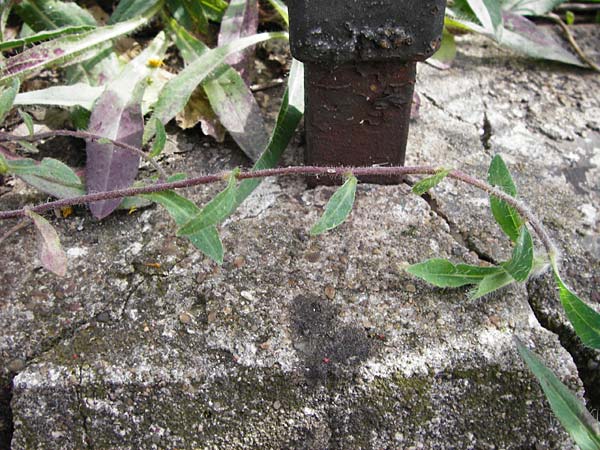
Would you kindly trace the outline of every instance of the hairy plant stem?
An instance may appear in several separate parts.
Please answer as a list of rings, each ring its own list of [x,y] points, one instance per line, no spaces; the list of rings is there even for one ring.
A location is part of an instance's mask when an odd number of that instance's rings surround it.
[[[160,165],[152,158],[148,154],[136,147],[122,142],[84,131],[58,130],[53,130],[46,132],[40,133],[28,136],[16,136],[8,133],[0,132],[0,142],[16,142],[20,141],[33,142],[44,140],[59,136],[65,136],[78,138],[97,142],[101,141],[105,141],[111,144],[129,151],[139,156],[150,164],[159,174],[161,179],[164,180],[168,178],[168,175]]]
[[[565,23],[558,14],[550,13],[543,17],[545,17],[553,21],[560,26],[573,49],[577,54],[581,60],[587,64],[590,68],[597,72],[600,72],[600,67],[589,57],[585,53],[580,47],[576,41],[574,37],[566,23]]]
[[[349,173],[359,176],[369,176],[433,175],[439,172],[440,168],[432,166],[376,167],[334,167],[294,166],[280,168],[241,172],[237,176],[238,180],[263,178],[273,176],[307,175],[320,176],[337,176],[342,177]],[[169,183],[162,182],[151,185],[96,193],[50,202],[29,208],[33,212],[40,213],[57,208],[106,200],[146,194],[175,189],[181,189],[201,185],[224,181],[231,172],[219,174],[207,175]],[[515,208],[522,217],[526,219],[539,237],[547,252],[551,257],[557,254],[556,248],[543,225],[527,207],[524,203],[501,190],[458,170],[454,170],[449,173],[448,177],[475,187],[505,202]],[[25,208],[11,211],[0,211],[0,220],[21,217],[25,216]]]

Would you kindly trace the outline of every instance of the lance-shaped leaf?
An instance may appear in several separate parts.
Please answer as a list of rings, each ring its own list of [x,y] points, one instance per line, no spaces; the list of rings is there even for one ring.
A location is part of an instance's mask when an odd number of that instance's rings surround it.
[[[479,282],[477,287],[474,291],[470,293],[470,298],[474,300],[480,298],[515,282],[514,278],[507,272],[500,268],[500,270],[485,277]]]
[[[95,102],[105,90],[105,87],[93,86],[83,83],[66,86],[55,86],[39,90],[20,93],[16,96],[14,105],[51,105],[69,107],[80,106],[86,109],[91,110]]]
[[[311,235],[318,235],[335,228],[342,224],[346,220],[350,214],[354,204],[358,180],[354,175],[350,174],[345,182],[333,195],[327,203],[324,214],[310,230]]]
[[[204,34],[208,33],[208,20],[206,16],[205,11],[201,3],[196,0],[167,0],[166,5],[172,16],[178,24],[187,30],[198,32]]]
[[[9,85],[4,88],[0,87],[0,123],[3,122],[6,116],[10,111],[12,107],[20,87],[20,83],[18,79],[14,79]]]
[[[146,13],[150,10],[161,4],[163,0],[120,0],[118,3],[116,8],[110,18],[108,24],[111,25],[138,17]]]
[[[502,3],[502,8],[507,11],[510,11],[516,14],[523,15],[543,15],[551,11],[559,5],[566,2],[568,0],[504,0]]]
[[[533,267],[534,261],[534,250],[532,237],[525,225],[521,227],[521,230],[518,239],[516,240],[511,259],[500,266],[515,280],[521,282],[526,281]]]
[[[505,28],[499,41],[501,45],[509,48],[519,53],[535,58],[561,62],[572,65],[583,67],[588,67],[585,63],[578,59],[578,57],[562,47],[561,43],[557,41],[553,35],[543,27],[537,26],[532,22],[526,18],[508,11],[503,12],[505,24]]]
[[[435,258],[420,263],[409,266],[405,271],[428,282],[438,287],[444,288],[449,287],[454,288],[473,284],[477,284],[487,276],[493,275],[503,271],[497,267],[486,267],[463,264],[454,264],[449,261],[444,259]]]
[[[166,144],[167,138],[166,131],[163,124],[157,119],[155,124],[156,130],[156,135],[150,153],[147,155],[151,158],[154,158],[160,155],[164,148]]]
[[[163,191],[142,196],[158,203],[166,209],[178,226],[182,226],[200,213],[200,209],[191,201],[179,195],[172,191]],[[192,243],[197,248],[209,257],[219,264],[222,264],[224,255],[222,243],[215,226],[209,226],[193,234],[186,236]]]
[[[556,257],[551,257],[551,265],[553,270],[555,281],[559,290],[560,299],[567,316],[575,331],[585,345],[595,349],[600,349],[600,314],[584,302],[570,289],[566,286],[559,273]]]
[[[87,26],[70,26],[48,31],[44,31],[28,36],[22,38],[5,41],[0,42],[0,51],[4,51],[48,40],[71,34],[77,34],[94,29],[95,27],[91,26]]]
[[[258,25],[258,4],[257,0],[231,0],[222,20],[218,40],[220,46],[233,42],[243,37],[253,35],[256,33]],[[229,56],[225,61],[241,73],[243,77],[247,77],[246,63],[245,62],[249,54],[248,50]]]
[[[25,215],[31,219],[35,225],[38,231],[39,237],[38,249],[39,257],[43,267],[48,270],[61,277],[65,276],[67,271],[67,258],[66,254],[62,248],[59,237],[56,231],[46,219],[30,210],[26,210]]]
[[[498,0],[467,0],[467,2],[481,24],[488,33],[494,35],[499,36],[502,28],[502,14],[501,5]]]
[[[144,142],[148,142],[154,135],[153,119],[158,118],[164,124],[174,118],[177,113],[183,109],[197,86],[221,64],[227,56],[250,46],[275,38],[287,39],[287,33],[278,32],[263,33],[240,39],[225,46],[208,51],[178,74],[175,78],[171,79],[164,87],[155,106],[154,113],[144,133]]]
[[[128,64],[120,76],[109,85],[97,102],[90,117],[89,132],[140,148],[144,127],[141,103],[149,74],[156,68],[147,62],[155,58],[162,59],[166,48],[166,41],[164,33],[160,33],[148,48]],[[91,193],[130,187],[137,175],[140,157],[132,151],[110,144],[93,141],[88,141],[86,148],[87,155],[86,172],[87,190]],[[121,203],[119,198],[91,203],[90,209],[95,217],[102,219],[111,213]]]
[[[207,18],[212,21],[217,23],[221,22],[224,13],[228,6],[228,3],[224,0],[198,0],[203,9]]]
[[[434,175],[426,178],[420,181],[413,186],[412,192],[417,195],[422,195],[424,194],[436,186],[447,177],[450,171],[445,169],[442,169]]]
[[[600,425],[586,408],[581,399],[577,398],[558,378],[552,371],[545,366],[537,356],[517,340],[517,346],[519,353],[539,382],[554,413],[581,450],[600,450]]]
[[[47,32],[52,29],[56,33],[63,27],[69,27],[73,29],[86,27],[88,28],[97,26],[95,20],[88,11],[78,6],[76,2],[66,2],[54,0],[25,0],[17,10],[25,23],[34,30],[40,32]],[[112,42],[108,41],[94,49],[93,56],[80,64],[72,65],[67,68],[65,76],[67,84],[72,84],[84,81],[90,84],[104,84],[109,79],[113,78],[120,70],[121,64],[114,51]]]
[[[137,18],[111,26],[102,27],[91,31],[74,35],[65,36],[41,44],[26,50],[6,60],[5,65],[0,75],[0,85],[15,78],[22,79],[41,70],[52,66],[73,64],[97,56],[96,48],[105,46],[107,42],[130,33],[147,22],[158,9],[156,7],[151,9],[145,14]]]
[[[226,65],[222,65],[215,70],[213,74],[202,83],[204,90],[213,110],[221,122],[248,157],[256,161],[268,142],[268,138],[260,108],[251,92],[237,71]],[[168,22],[175,36],[175,42],[185,62],[190,65],[208,51],[208,47],[189,33],[172,20]]]
[[[286,24],[287,25],[289,26],[289,18],[288,9],[286,5],[283,1],[279,0],[269,0],[269,2],[281,16]]]
[[[96,22],[92,15],[86,10],[82,8],[74,2],[67,2],[55,0],[23,0],[15,5],[14,10],[29,27],[35,31],[51,30],[69,26],[78,25],[97,26]]]
[[[505,202],[493,196],[490,196],[490,203],[492,212],[495,219],[505,233],[509,236],[512,241],[517,241],[523,221],[516,210]],[[506,165],[500,155],[496,155],[492,161],[488,173],[488,182],[493,186],[497,187],[508,194],[513,197],[517,197],[517,190],[510,173]]]
[[[304,113],[304,67],[302,63],[293,59],[288,81],[288,85],[284,94],[277,120],[268,145],[259,159],[252,167],[253,170],[260,170],[275,167],[280,158],[293,136],[295,131],[299,124]],[[238,193],[236,199],[236,207],[240,205],[254,190],[262,182],[261,178],[243,180],[238,187]]]
[[[73,170],[60,161],[50,158],[44,158],[40,163],[31,159],[15,159],[6,161],[8,172],[17,176],[30,185],[42,191],[58,198],[69,198],[79,196],[85,194],[85,188],[81,180]]]
[[[183,225],[178,229],[178,236],[185,236],[195,234],[206,228],[217,225],[228,217],[233,211],[235,207],[235,202],[237,190],[237,178],[236,174],[240,172],[238,168],[230,174],[227,187],[210,201],[200,212],[192,217]]]

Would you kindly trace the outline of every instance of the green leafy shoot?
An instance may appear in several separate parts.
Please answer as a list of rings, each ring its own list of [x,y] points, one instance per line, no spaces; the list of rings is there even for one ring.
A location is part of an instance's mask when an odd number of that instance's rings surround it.
[[[500,268],[500,271],[487,276],[482,279],[477,286],[477,288],[472,291],[469,296],[473,301],[511,284],[515,282],[511,275]]]
[[[182,226],[200,213],[201,211],[194,203],[172,191],[163,191],[155,193],[142,195],[142,197],[153,201],[164,207],[179,227]],[[223,247],[217,230],[215,226],[209,226],[193,234],[186,236],[192,244],[219,265],[223,263],[224,255]]]
[[[600,446],[600,426],[586,408],[584,404],[559,380],[553,372],[546,367],[536,355],[524,346],[521,342],[517,341],[517,346],[519,353],[539,382],[550,404],[551,408],[563,426],[574,440],[581,450],[598,450]]]
[[[505,233],[513,242],[518,239],[523,221],[516,210],[505,202],[493,196],[490,196],[490,204],[493,215],[497,222]],[[488,172],[488,182],[493,186],[497,187],[513,197],[517,197],[517,190],[510,173],[506,165],[500,155],[496,155],[493,159]]]
[[[59,237],[56,231],[50,223],[46,219],[30,210],[26,210],[25,215],[31,219],[35,225],[39,233],[40,240],[38,246],[39,257],[43,267],[49,271],[61,277],[65,276],[67,271],[67,258],[66,254],[62,248]]]
[[[551,262],[555,281],[559,290],[560,299],[567,316],[575,331],[585,345],[595,349],[600,349],[600,314],[584,302],[571,290],[565,284],[559,274],[556,258],[552,255]]]
[[[155,158],[161,154],[165,146],[167,139],[165,128],[161,121],[155,118],[155,129],[156,133],[152,147],[152,148],[148,156],[151,158]]]
[[[6,116],[10,111],[12,107],[20,87],[20,81],[17,79],[13,79],[11,83],[0,91],[0,123],[3,122]]]
[[[426,178],[420,181],[413,186],[412,191],[415,194],[420,196],[424,194],[436,186],[448,176],[451,170],[442,169],[434,175]]]
[[[228,184],[225,190],[221,192],[212,200],[197,214],[192,217],[183,225],[179,229],[177,234],[180,236],[192,235],[208,227],[216,225],[226,219],[233,211],[235,207],[235,202],[237,191],[237,176],[239,173],[239,169],[235,169],[228,177]]]
[[[30,114],[24,111],[19,109],[18,111],[20,116],[25,124],[27,128],[30,137],[34,135],[34,125],[33,120]]]
[[[81,32],[89,31],[95,28],[94,26],[84,25],[79,25],[75,26],[70,26],[64,27],[54,30],[45,31],[21,38],[0,42],[0,51],[5,51],[20,47],[33,44],[42,41],[57,38],[65,35],[83,33]]]
[[[435,258],[410,266],[405,270],[412,275],[422,279],[438,287],[445,288],[453,288],[480,283],[486,277],[504,272],[498,267],[485,267],[462,264],[454,264],[449,261],[444,259]]]
[[[310,234],[314,236],[336,228],[346,220],[350,213],[354,204],[356,191],[358,180],[354,175],[349,174],[346,181],[332,196],[326,206],[324,213],[317,223],[310,229]]]

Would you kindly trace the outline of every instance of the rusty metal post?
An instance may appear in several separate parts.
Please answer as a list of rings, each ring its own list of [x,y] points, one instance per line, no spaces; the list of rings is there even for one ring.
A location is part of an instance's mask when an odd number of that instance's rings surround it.
[[[380,165],[403,165],[404,161],[416,72],[416,62],[425,60],[435,52],[439,46],[443,23],[446,0],[287,0],[290,16],[290,40],[293,56],[305,63],[306,108],[305,112],[306,144],[305,161],[307,165],[363,166]],[[382,177],[361,178],[361,181],[378,183],[395,183],[401,180]],[[335,182],[331,178],[309,179],[311,185]]]

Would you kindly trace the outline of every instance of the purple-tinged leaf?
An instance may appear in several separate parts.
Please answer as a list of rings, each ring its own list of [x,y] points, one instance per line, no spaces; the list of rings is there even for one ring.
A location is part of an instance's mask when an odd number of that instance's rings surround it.
[[[26,210],[25,215],[31,219],[35,225],[39,233],[39,245],[38,243],[39,258],[44,268],[61,277],[65,277],[67,270],[67,258],[66,254],[62,248],[59,237],[55,229],[46,219],[30,210]]]
[[[226,65],[222,65],[214,71],[212,76],[203,82],[202,86],[214,113],[236,142],[249,158],[256,161],[269,141],[261,111],[252,93],[236,70]],[[169,24],[174,33],[176,44],[186,64],[191,64],[209,50],[207,46],[190,34],[172,20]],[[209,114],[201,118],[203,131],[207,134],[207,126],[214,124]],[[186,111],[194,99],[194,96],[188,103]]]
[[[577,57],[562,47],[560,43],[545,29],[536,25],[528,19],[508,11],[504,11],[503,14],[505,28],[500,40],[501,44],[518,52],[536,58],[557,61],[582,67],[588,67],[583,63]]]
[[[153,59],[162,59],[166,48],[166,41],[164,33],[160,33],[146,50],[128,64],[124,71],[107,88],[98,100],[91,114],[88,132],[141,148],[144,125],[141,103],[147,83],[147,77],[157,68],[147,62]],[[137,175],[140,159],[139,155],[128,150],[107,143],[88,141],[86,148],[87,154],[86,171],[87,191],[91,193],[130,187]],[[120,198],[95,202],[90,205],[90,210],[96,218],[101,219],[107,216],[119,206]]]
[[[127,101],[117,92],[111,89],[107,90],[98,101],[90,118],[89,132],[107,137],[140,148],[143,134],[143,119],[141,107],[141,100],[145,81],[140,81],[133,96]],[[140,156],[126,149],[116,147],[112,144],[104,144],[97,142],[88,142],[86,148],[87,153],[86,174],[88,193],[100,192],[130,187],[136,177],[140,160]],[[113,199],[90,203],[90,210],[96,218],[101,219],[107,216],[118,207],[122,199]]]
[[[120,37],[133,31],[137,28],[147,23],[157,11],[159,7],[153,7],[140,17],[111,26],[100,27],[94,30],[74,35],[63,36],[28,49],[4,61],[4,66],[0,72],[0,84],[4,84],[8,81],[17,78],[22,79],[43,69],[58,65],[64,66],[80,62],[97,56],[97,48],[106,46],[106,42]]]
[[[221,46],[235,41],[242,37],[248,36],[256,34],[258,26],[258,4],[257,0],[231,0],[229,6],[225,12],[222,21],[218,39],[218,45]],[[230,65],[239,72],[246,81],[248,77],[247,60],[251,50],[247,50],[230,56],[226,59],[226,63]]]

